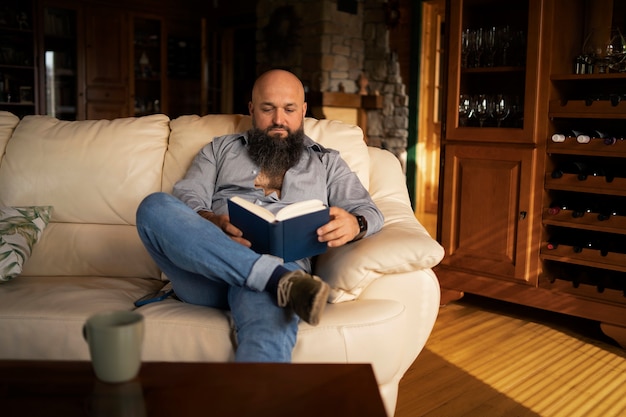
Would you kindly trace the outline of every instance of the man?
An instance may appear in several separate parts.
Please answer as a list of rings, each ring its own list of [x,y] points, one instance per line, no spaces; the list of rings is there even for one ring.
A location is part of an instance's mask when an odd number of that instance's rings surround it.
[[[307,108],[302,83],[294,74],[281,70],[271,70],[260,76],[255,83],[249,108],[253,123],[251,131],[218,137],[203,148],[195,158],[184,178],[175,184],[173,194],[156,193],[146,197],[137,211],[137,229],[148,251],[171,281],[177,296],[185,302],[230,310],[237,333],[236,360],[250,362],[290,362],[297,335],[298,317],[313,325],[317,324],[327,302],[329,286],[318,277],[311,275],[311,258],[287,263],[274,256],[255,253],[242,231],[229,222],[227,200],[235,194],[275,212],[286,205],[317,197],[330,207],[330,221],[317,230],[318,239],[331,247],[337,247],[376,232],[382,227],[383,217],[358,179],[336,151],[323,148],[304,135],[303,123]]]

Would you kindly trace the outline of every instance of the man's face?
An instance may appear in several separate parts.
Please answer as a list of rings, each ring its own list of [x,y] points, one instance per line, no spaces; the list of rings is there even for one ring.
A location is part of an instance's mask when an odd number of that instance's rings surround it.
[[[253,90],[252,100],[249,105],[249,110],[252,117],[253,126],[270,136],[283,139],[302,128],[306,109],[302,86],[298,79],[288,74],[276,73],[268,76],[258,83]]]

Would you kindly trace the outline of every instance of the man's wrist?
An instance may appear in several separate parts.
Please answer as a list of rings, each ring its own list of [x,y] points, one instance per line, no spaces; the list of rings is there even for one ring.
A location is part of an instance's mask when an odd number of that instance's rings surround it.
[[[211,211],[207,210],[199,210],[197,213],[202,217],[207,220],[211,220],[214,215],[215,214]]]
[[[358,233],[353,240],[354,241],[362,239],[366,234],[367,232],[368,226],[367,221],[365,217],[360,215],[355,215],[359,227],[359,231]]]

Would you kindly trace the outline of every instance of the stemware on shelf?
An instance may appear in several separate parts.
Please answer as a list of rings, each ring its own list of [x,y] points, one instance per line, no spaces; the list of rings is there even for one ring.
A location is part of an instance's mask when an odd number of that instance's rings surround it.
[[[461,126],[467,126],[469,120],[473,115],[473,105],[471,96],[467,94],[461,94],[459,100],[459,122]]]
[[[502,121],[508,117],[510,113],[511,109],[510,101],[508,97],[502,94],[499,94],[494,97],[493,104],[493,116],[497,121],[497,127],[501,127]]]
[[[474,112],[479,122],[479,126],[483,127],[485,121],[491,116],[492,110],[492,102],[487,94],[480,94],[475,97],[474,104]]]

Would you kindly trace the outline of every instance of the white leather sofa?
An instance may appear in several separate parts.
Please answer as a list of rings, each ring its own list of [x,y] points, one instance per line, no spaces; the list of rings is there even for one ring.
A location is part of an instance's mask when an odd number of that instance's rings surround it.
[[[185,171],[195,153],[215,136],[247,129],[250,124],[249,116],[233,115],[184,116],[171,121],[165,114],[127,119],[69,122],[45,116],[28,116],[21,120],[8,112],[0,112],[0,206],[53,206],[52,218],[24,264],[21,274],[0,284],[0,359],[88,360],[88,353],[81,331],[85,318],[98,311],[115,309],[132,310],[136,299],[164,285],[164,278],[140,243],[134,224],[136,207],[145,195],[160,190],[168,192]],[[394,414],[399,381],[424,346],[437,317],[440,296],[438,280],[431,270],[443,257],[443,249],[416,220],[411,209],[404,176],[398,160],[388,151],[365,146],[360,128],[336,121],[305,119],[305,132],[324,146],[339,150],[369,190],[386,219],[381,232],[367,239],[328,251],[319,257],[315,272],[328,281],[333,289],[325,314],[317,328],[302,322],[293,362],[342,363],[371,363],[389,416]],[[186,304],[173,298],[137,309],[147,318],[143,361],[225,362],[233,359],[233,332],[228,312]]]

